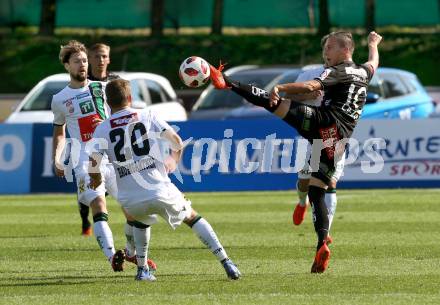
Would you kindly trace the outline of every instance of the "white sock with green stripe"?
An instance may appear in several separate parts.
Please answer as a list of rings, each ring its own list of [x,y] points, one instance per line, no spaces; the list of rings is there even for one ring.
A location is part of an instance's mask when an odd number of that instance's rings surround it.
[[[150,234],[151,230],[149,226],[148,227],[142,226],[144,227],[140,227],[136,224],[133,228],[133,233],[136,251],[136,255],[137,263],[138,267],[144,267],[148,268],[147,265],[148,245],[149,247]]]
[[[336,210],[337,202],[336,189],[329,189],[331,188],[327,189],[325,196],[325,203],[328,211],[329,225],[329,230],[330,230],[335,212]]]
[[[99,245],[106,257],[110,260],[115,252],[114,243],[112,233],[107,221],[109,216],[105,213],[99,213],[93,216],[94,223],[93,226],[93,231]]]

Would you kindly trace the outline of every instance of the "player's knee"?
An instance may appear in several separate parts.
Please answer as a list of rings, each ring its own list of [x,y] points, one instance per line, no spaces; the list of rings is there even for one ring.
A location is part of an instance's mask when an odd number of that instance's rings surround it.
[[[298,179],[297,185],[297,189],[302,192],[306,192],[308,191],[309,181],[311,179]]]
[[[336,190],[337,184],[337,180],[333,179],[331,179],[328,185],[328,188],[334,190]]]
[[[106,204],[105,198],[101,196],[97,196],[90,204],[90,205],[93,214],[102,213],[107,213]]]

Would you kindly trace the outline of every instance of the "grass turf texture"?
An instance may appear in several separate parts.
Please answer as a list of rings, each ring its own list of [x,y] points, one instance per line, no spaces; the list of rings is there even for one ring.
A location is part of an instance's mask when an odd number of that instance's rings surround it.
[[[309,210],[305,222],[299,227],[292,226],[291,217],[295,200],[294,192],[198,193],[188,194],[196,210],[212,224],[223,244],[244,275],[240,281],[227,281],[223,268],[185,225],[172,232],[163,221],[153,227],[149,254],[158,264],[157,283],[140,283],[134,281],[135,265],[128,264],[124,273],[113,273],[98,247],[95,239],[80,236],[80,223],[74,195],[1,196],[0,204],[0,304],[232,304],[317,304],[321,302],[328,304],[439,304],[440,299],[438,267],[440,263],[439,190],[394,190],[338,191],[339,202],[332,232],[334,243],[330,246],[332,255],[329,268],[326,273],[318,275],[309,273],[315,250],[315,236]],[[113,230],[116,248],[123,248],[125,241],[123,230],[124,219],[116,203],[109,200],[110,225]]]

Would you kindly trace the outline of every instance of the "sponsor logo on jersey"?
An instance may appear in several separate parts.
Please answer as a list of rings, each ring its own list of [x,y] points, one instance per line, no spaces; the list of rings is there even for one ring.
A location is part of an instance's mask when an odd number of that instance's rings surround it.
[[[75,96],[76,99],[78,100],[89,96],[89,93],[87,92],[83,93],[80,94]]]
[[[329,159],[333,160],[335,156],[336,144],[340,139],[336,124],[334,124],[326,128],[323,128],[319,129],[319,132],[323,141],[325,142],[327,141],[331,141],[331,145],[326,145],[325,150]],[[340,152],[337,153],[340,155]]]
[[[325,69],[321,74],[319,78],[322,80],[323,80],[331,73],[331,69]]]
[[[345,72],[350,75],[356,75],[364,79],[366,79],[368,77],[367,73],[365,69],[361,68],[345,67]]]
[[[99,115],[95,114],[80,118],[78,120],[81,138],[83,142],[87,142],[88,141],[92,138],[95,128],[96,128],[95,123],[95,119],[99,119]]]
[[[137,120],[137,113],[133,113],[128,115],[127,115],[119,117],[120,118],[111,119],[110,122],[111,128],[115,128],[117,127],[124,126],[136,120]]]
[[[95,110],[93,106],[93,104],[91,100],[87,100],[87,101],[82,102],[79,104],[81,111],[82,114],[85,114],[93,112]]]

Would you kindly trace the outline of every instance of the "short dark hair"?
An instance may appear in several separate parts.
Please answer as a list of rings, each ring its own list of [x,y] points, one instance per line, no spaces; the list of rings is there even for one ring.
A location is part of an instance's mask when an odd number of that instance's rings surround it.
[[[106,50],[110,53],[110,46],[107,45],[103,43],[96,43],[92,45],[89,49],[90,52],[95,52],[101,49],[105,49]]]
[[[131,92],[130,82],[121,78],[118,78],[107,83],[105,91],[107,99],[107,102],[110,107],[120,107],[126,105],[128,102]]]
[[[331,37],[334,37],[337,41],[340,47],[347,47],[351,54],[352,53],[353,53],[355,48],[355,44],[351,33],[349,32],[343,31],[339,31],[337,32],[333,32],[327,35],[328,36],[327,39]]]
[[[60,52],[59,55],[59,59],[62,65],[63,64],[68,63],[71,56],[74,54],[78,53],[83,52],[87,55],[87,49],[83,44],[78,41],[74,40],[70,40],[67,45],[61,46]]]

